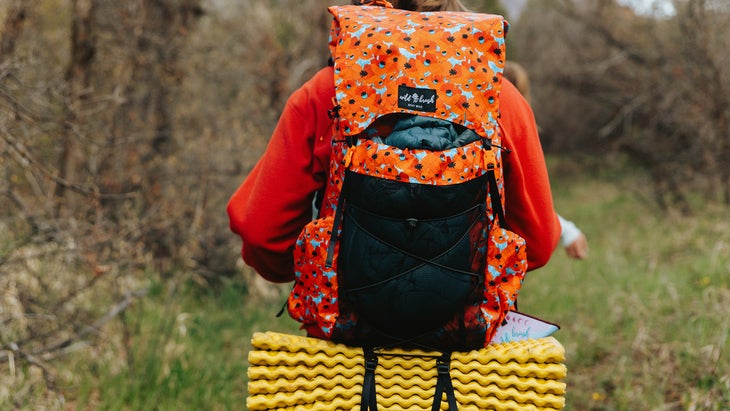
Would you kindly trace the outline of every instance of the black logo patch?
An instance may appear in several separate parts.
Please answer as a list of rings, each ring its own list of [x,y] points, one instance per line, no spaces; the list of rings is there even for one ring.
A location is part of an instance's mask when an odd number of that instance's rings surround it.
[[[398,108],[428,112],[435,112],[437,95],[436,90],[425,88],[416,88],[400,85],[398,88]]]

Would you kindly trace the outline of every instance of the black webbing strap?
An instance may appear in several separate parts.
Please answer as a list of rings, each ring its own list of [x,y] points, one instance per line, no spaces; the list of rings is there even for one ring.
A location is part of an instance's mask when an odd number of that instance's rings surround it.
[[[344,189],[344,178],[343,176],[342,186],[340,194],[335,212],[333,224],[328,246],[327,250],[327,254],[325,262],[325,268],[329,269],[332,268],[334,261],[334,254],[336,243],[338,240],[339,231],[342,220],[342,215],[345,202],[344,196],[342,192]]]
[[[489,164],[487,173],[488,177],[489,191],[490,200],[493,212],[499,222],[499,226],[505,228],[505,220],[504,211],[502,207],[502,204],[495,173],[494,166],[493,164]]]
[[[432,407],[432,411],[439,411],[443,396],[445,393],[448,406],[448,411],[457,411],[458,409],[454,390],[450,375],[450,370],[451,352],[444,352],[441,357],[437,359],[437,383]]]
[[[456,399],[455,393],[450,374],[451,352],[444,352],[436,359],[437,373],[437,379],[432,407],[432,411],[439,411],[445,393],[448,406],[448,411],[458,411],[458,407]],[[377,399],[375,373],[378,363],[378,356],[372,348],[363,348],[365,370],[362,389],[360,411],[377,411]]]
[[[371,348],[363,348],[365,366],[365,370],[361,400],[361,411],[377,411],[376,383],[375,382],[375,372],[378,362],[378,358],[373,349]]]

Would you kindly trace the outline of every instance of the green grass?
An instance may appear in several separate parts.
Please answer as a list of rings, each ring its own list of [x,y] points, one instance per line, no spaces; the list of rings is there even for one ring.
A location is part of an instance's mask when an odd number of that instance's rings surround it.
[[[284,300],[266,301],[250,296],[242,281],[226,281],[218,290],[201,291],[199,287],[189,284],[182,285],[179,289],[165,290],[159,284],[154,286],[150,296],[128,312],[125,320],[133,331],[127,367],[117,370],[90,367],[85,371],[90,379],[82,382],[76,390],[66,394],[74,398],[73,405],[79,409],[136,410],[245,410],[247,353],[250,349],[250,337],[254,331],[270,329],[285,332],[296,332],[298,325],[286,317],[274,318]]]
[[[554,188],[557,210],[577,223],[587,236],[591,247],[590,257],[584,261],[569,260],[560,249],[547,266],[528,275],[521,294],[521,309],[561,324],[562,328],[556,336],[566,348],[568,372],[567,410],[725,410],[730,408],[730,362],[728,336],[730,324],[730,223],[725,210],[700,209],[694,218],[662,214],[648,203],[636,200],[641,191],[635,184],[639,179],[622,180],[615,184],[584,177],[563,178]]]
[[[546,267],[528,274],[520,298],[520,310],[560,324],[562,328],[556,335],[566,349],[568,372],[567,410],[730,410],[730,365],[728,331],[730,324],[730,226],[727,209],[700,208],[694,218],[660,213],[642,196],[647,183],[639,176],[629,176],[609,170],[593,176],[579,174],[563,162],[553,166],[554,191],[558,212],[575,221],[588,237],[592,252],[586,261],[569,260],[560,249]],[[283,301],[287,287],[277,289],[284,294],[269,299],[250,295],[250,284],[239,277],[212,291],[184,283],[177,288],[157,285],[147,298],[126,313],[131,350],[127,359],[128,367],[110,367],[91,362],[77,370],[82,380],[65,393],[69,403],[81,409],[130,410],[245,410],[246,358],[252,332],[266,330],[296,332],[297,324],[287,318],[274,318]]]

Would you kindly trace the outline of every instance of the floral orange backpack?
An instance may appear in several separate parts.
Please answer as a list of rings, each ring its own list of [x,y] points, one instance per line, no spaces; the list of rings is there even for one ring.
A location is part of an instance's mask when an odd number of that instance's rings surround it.
[[[331,112],[334,130],[329,178],[318,216],[300,234],[294,252],[296,281],[287,303],[289,313],[311,336],[362,346],[410,346],[449,350],[467,350],[486,346],[508,311],[512,310],[526,270],[525,240],[504,228],[502,155],[510,155],[500,145],[499,106],[507,24],[500,16],[459,12],[414,12],[373,5],[329,7],[334,17],[329,43],[335,74],[336,101]]]

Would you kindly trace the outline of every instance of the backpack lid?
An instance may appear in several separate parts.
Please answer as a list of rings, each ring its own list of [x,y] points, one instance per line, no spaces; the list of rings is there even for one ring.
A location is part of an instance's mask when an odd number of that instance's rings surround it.
[[[475,13],[453,12],[417,12],[374,6],[335,6],[328,8],[334,17],[330,37],[330,48],[334,64],[336,97],[339,107],[341,131],[344,135],[358,135],[380,116],[393,113],[407,113],[444,119],[470,128],[483,137],[491,138],[497,127],[501,83],[505,54],[504,37],[509,24],[500,16]]]

